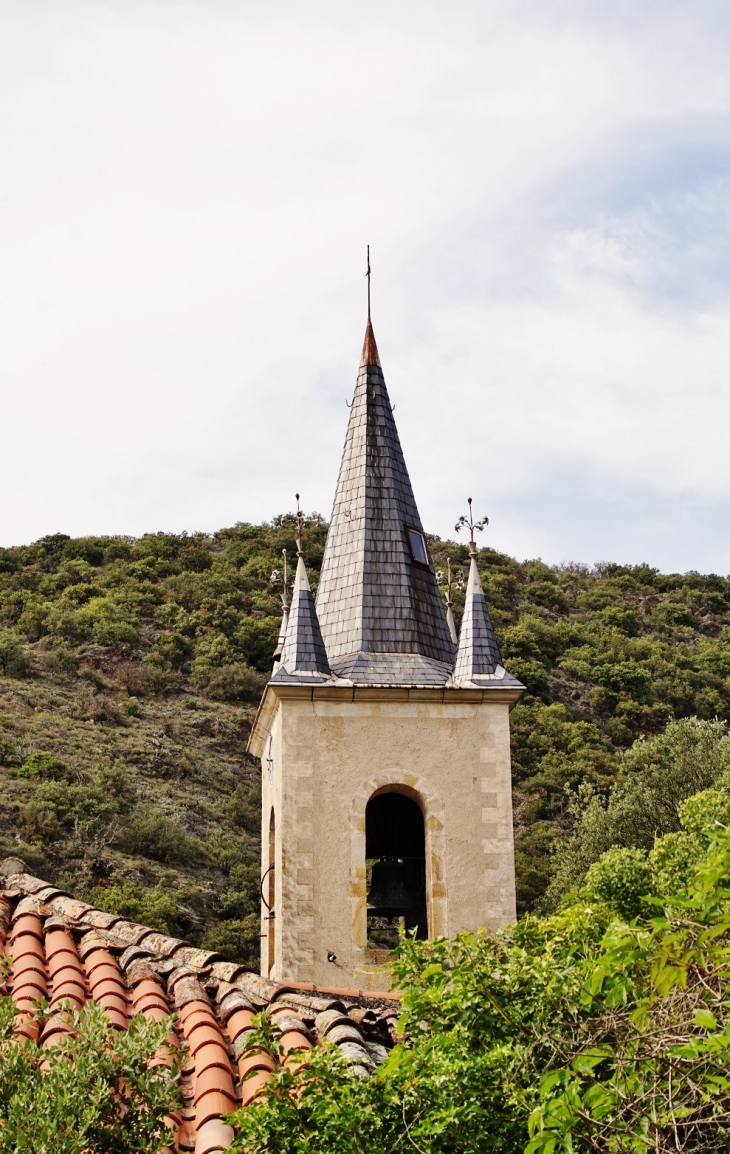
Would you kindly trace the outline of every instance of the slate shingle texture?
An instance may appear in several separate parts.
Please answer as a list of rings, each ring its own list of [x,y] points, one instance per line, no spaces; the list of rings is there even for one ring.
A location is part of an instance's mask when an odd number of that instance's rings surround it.
[[[413,562],[406,529],[423,531],[396,428],[371,325],[368,321],[361,365],[354,395],[315,605],[331,669],[359,683],[411,684],[410,660],[405,667],[387,659],[401,655],[418,656],[445,668],[440,684],[444,684],[453,667],[454,649],[432,563],[420,565]],[[376,655],[380,655],[378,675],[369,675]],[[436,667],[431,663],[428,685]]]
[[[518,681],[505,672],[501,664],[501,658],[475,559],[472,554],[457,653],[452,682],[455,686],[466,685],[495,684],[495,680],[505,687],[522,687]]]
[[[103,1006],[113,1027],[123,1031],[134,1015],[142,1013],[158,1021],[175,1012],[174,1042],[186,1044],[182,1081],[183,1109],[172,1121],[170,1145],[176,1150],[207,1154],[230,1147],[235,1131],[223,1121],[226,1114],[255,1100],[277,1066],[274,1056],[248,1044],[255,1014],[264,1010],[276,1027],[284,1054],[283,1065],[291,1067],[301,1061],[302,1053],[325,1038],[339,1046],[355,1074],[368,1075],[385,1056],[395,1040],[399,1003],[392,995],[273,982],[210,952],[99,910],[30,875],[24,863],[11,857],[0,864],[0,954],[9,953],[13,964],[6,989],[0,979],[0,994],[10,993],[16,1004],[15,1033],[51,1047],[73,1027],[64,1005],[80,1010],[89,998]],[[37,1014],[39,1002],[48,997],[51,1013],[41,1030]],[[169,1065],[172,1061],[168,1047],[161,1048],[154,1061]]]
[[[300,555],[298,561],[295,580],[283,644],[279,670],[291,675],[300,674],[318,675],[329,678],[330,668],[303,559]]]

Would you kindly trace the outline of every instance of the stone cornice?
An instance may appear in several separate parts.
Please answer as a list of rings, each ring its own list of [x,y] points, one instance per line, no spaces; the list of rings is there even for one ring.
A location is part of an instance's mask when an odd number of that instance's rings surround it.
[[[487,702],[497,702],[509,705],[510,709],[519,701],[525,691],[523,687],[497,685],[483,688],[309,685],[269,682],[264,691],[249,738],[247,751],[260,759],[264,753],[265,743],[270,731],[279,701],[327,701],[344,703],[391,702],[421,702],[429,704],[481,704]]]

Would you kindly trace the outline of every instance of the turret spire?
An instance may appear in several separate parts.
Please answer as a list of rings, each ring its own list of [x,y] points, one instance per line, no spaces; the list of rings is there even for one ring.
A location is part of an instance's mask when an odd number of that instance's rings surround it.
[[[495,675],[504,676],[499,650],[487,606],[476,562],[477,550],[473,532],[482,530],[489,522],[487,517],[475,523],[473,519],[472,499],[468,498],[469,512],[467,517],[461,516],[454,527],[458,533],[462,528],[469,528],[470,569],[453,678],[454,683],[465,682],[478,684],[481,678],[493,679]]]
[[[290,679],[321,679],[330,677],[330,669],[305,566],[302,538],[304,518],[299,505],[299,494],[296,494],[297,504],[297,566],[287,627],[278,671],[273,675],[272,681]]]

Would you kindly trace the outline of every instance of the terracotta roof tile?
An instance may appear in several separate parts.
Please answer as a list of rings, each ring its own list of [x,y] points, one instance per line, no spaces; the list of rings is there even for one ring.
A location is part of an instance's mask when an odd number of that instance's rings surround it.
[[[141,945],[144,949],[149,950],[162,957],[168,957],[185,944],[183,941],[168,936],[155,931],[151,931],[142,937],[137,944]]]
[[[198,1130],[195,1147],[195,1154],[213,1154],[214,1151],[225,1150],[232,1144],[234,1136],[233,1129],[216,1118],[212,1118],[207,1122],[202,1124]]]
[[[79,921],[85,925],[104,930],[109,930],[116,923],[120,921],[119,915],[110,914],[93,908],[88,910],[80,917]]]
[[[232,1072],[229,1068],[216,1064],[199,1064],[196,1059],[195,1094],[196,1105],[205,1096],[211,1093],[223,1093],[230,1099],[231,1104],[230,1109],[235,1108],[236,1095],[234,1090]]]
[[[212,1043],[219,1047],[224,1054],[226,1053],[221,1032],[217,1024],[213,1024],[209,1021],[192,1015],[186,1024],[186,1037],[191,1051],[194,1055],[203,1047]],[[189,1027],[187,1023],[192,1023]]]
[[[246,1106],[255,1100],[271,1077],[271,1072],[267,1070],[258,1069],[242,1082],[241,1087],[241,1097],[242,1105]]]
[[[220,1119],[235,1109],[235,1100],[222,1091],[215,1090],[206,1094],[197,1102],[195,1115],[196,1126],[199,1130],[204,1124],[212,1119]]]
[[[250,1031],[253,1027],[253,1019],[254,1015],[252,1011],[245,1009],[236,1009],[227,1020],[227,1029],[230,1040],[233,1044],[239,1036],[245,1032]]]
[[[13,1023],[16,1034],[37,1039],[40,1027],[35,1012],[42,997],[50,998],[51,1014],[44,1024],[40,1042],[47,1048],[59,1043],[73,1028],[73,1019],[63,1006],[80,1009],[90,997],[105,1008],[113,1027],[124,1030],[135,1013],[160,1021],[173,1010],[178,1016],[174,1029],[151,1063],[171,1067],[173,1050],[183,1039],[190,1049],[183,1052],[182,1113],[171,1120],[170,1150],[208,1154],[229,1148],[235,1133],[222,1119],[240,1103],[247,1105],[259,1095],[276,1068],[274,1056],[249,1043],[256,1013],[265,1009],[279,1035],[285,1063],[290,1070],[302,1062],[304,1052],[323,1037],[339,1045],[355,1073],[365,1075],[383,1058],[394,1034],[397,1009],[392,995],[364,994],[354,990],[321,990],[305,983],[275,983],[207,951],[95,909],[33,877],[18,859],[0,862],[0,952],[9,952],[13,969],[8,984],[18,1009]]]

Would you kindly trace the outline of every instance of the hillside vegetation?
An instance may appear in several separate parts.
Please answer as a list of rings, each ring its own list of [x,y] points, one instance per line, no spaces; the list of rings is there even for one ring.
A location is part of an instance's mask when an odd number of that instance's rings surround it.
[[[208,535],[149,534],[139,539],[49,536],[29,546],[0,550],[0,855],[20,855],[39,873],[102,906],[258,964],[259,768],[244,750],[280,627],[282,548],[295,557],[294,518],[286,514],[260,526],[243,524]],[[610,791],[641,768],[641,736],[660,733],[672,717],[727,718],[730,706],[730,582],[720,575],[663,575],[648,566],[549,567],[540,561],[520,562],[490,549],[482,549],[478,561],[505,663],[529,688],[512,717],[518,889],[520,912],[555,902],[576,876],[550,851],[591,805],[594,818]],[[469,564],[466,546],[429,539],[442,582],[448,555],[453,560],[457,623]],[[305,528],[305,552],[312,585],[315,589],[328,527],[314,515]]]

